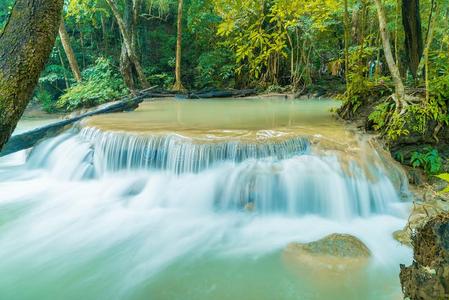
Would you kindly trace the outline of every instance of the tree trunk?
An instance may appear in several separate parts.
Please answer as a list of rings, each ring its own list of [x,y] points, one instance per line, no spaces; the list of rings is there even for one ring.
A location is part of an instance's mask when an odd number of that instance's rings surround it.
[[[137,71],[127,50],[125,43],[122,43],[121,53],[120,58],[120,70],[125,82],[126,86],[132,91],[137,90],[139,85],[139,80],[138,76]],[[133,0],[125,0],[124,4],[123,22],[125,26],[130,39],[129,43],[131,48],[134,53],[136,53],[136,42],[135,44],[136,37],[135,28],[137,24],[137,18],[134,17],[134,13],[139,13],[133,8],[134,4]],[[137,54],[136,57],[137,60]]]
[[[178,0],[178,5],[177,26],[177,34],[176,55],[175,77],[175,83],[173,87],[174,92],[175,91],[184,91],[185,89],[182,83],[181,72],[181,62],[182,40],[182,24],[183,4],[183,0]]]
[[[353,7],[353,9],[351,19],[351,35],[352,43],[355,44],[359,44],[360,42],[360,29],[359,31],[360,25],[360,19],[362,11],[361,9],[362,5],[361,1],[359,0],[358,0],[356,4]]]
[[[381,0],[374,0],[377,9],[378,15],[380,32],[384,51],[385,58],[395,86],[395,95],[396,109],[401,110],[404,105],[403,101],[405,94],[405,89],[401,78],[399,69],[395,62],[392,52],[391,48],[389,35],[387,29],[387,23],[386,16],[383,5]]]
[[[41,72],[45,65],[53,47],[60,23],[63,4],[63,0],[16,0],[8,21],[4,29],[0,34],[0,150],[14,130],[32,95],[39,78]]]
[[[345,74],[346,84],[348,85],[349,65],[349,40],[350,36],[349,27],[349,17],[348,4],[348,0],[344,0],[344,52],[345,70]]]
[[[433,0],[432,2],[431,13],[429,18],[429,22],[427,35],[426,40],[426,45],[424,51],[424,61],[425,75],[426,97],[426,101],[429,102],[430,98],[429,75],[429,53],[430,49],[433,39],[434,35],[434,31],[436,23],[436,19],[438,18],[439,12],[439,8],[438,1]]]
[[[62,19],[59,29],[59,35],[67,58],[74,77],[77,82],[81,82],[81,73],[73,50],[71,46],[70,39],[66,30],[64,23]]]
[[[411,72],[414,78],[416,79],[419,65],[421,58],[423,54],[423,45],[421,25],[421,21],[419,9],[419,0],[402,0],[402,19],[405,36],[405,46],[408,65]]]
[[[57,47],[57,50],[61,65],[63,69],[63,73],[66,89],[69,89],[70,86],[69,83],[66,70],[65,64],[62,56],[61,51],[59,47]]]
[[[136,52],[135,46],[135,21],[137,20],[137,16],[133,16],[133,14],[137,13],[140,2],[137,0],[125,0],[125,18],[122,17],[114,1],[112,0],[106,0],[111,9],[116,20],[122,37],[121,69],[125,82],[131,91],[135,91],[137,87],[136,81],[132,78],[136,77],[142,88],[146,88],[148,84]]]

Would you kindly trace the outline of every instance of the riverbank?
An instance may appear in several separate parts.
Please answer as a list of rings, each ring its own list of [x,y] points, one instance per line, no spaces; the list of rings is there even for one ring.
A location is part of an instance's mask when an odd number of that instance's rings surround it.
[[[373,93],[375,95],[367,96],[357,102],[359,106],[347,101],[339,111],[339,115],[348,122],[355,124],[361,131],[376,134],[394,158],[402,164],[410,182],[410,189],[414,196],[414,202],[406,226],[401,230],[395,232],[394,237],[403,244],[414,249],[414,262],[410,267],[401,266],[401,282],[404,294],[412,300],[423,299],[446,299],[449,294],[449,289],[446,285],[441,283],[449,280],[448,270],[449,266],[445,257],[448,250],[447,243],[443,242],[449,234],[449,194],[447,194],[448,182],[434,175],[441,173],[448,173],[449,167],[449,128],[442,122],[437,122],[432,119],[442,112],[436,111],[432,117],[423,117],[420,104],[413,104],[417,112],[410,108],[398,116],[387,108],[389,99],[385,95]],[[422,96],[415,101],[424,101]]]

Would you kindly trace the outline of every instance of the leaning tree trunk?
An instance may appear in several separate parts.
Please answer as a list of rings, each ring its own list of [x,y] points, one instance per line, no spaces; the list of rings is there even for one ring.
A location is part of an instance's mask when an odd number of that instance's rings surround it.
[[[8,21],[3,31],[0,35],[0,150],[11,135],[24,111],[32,95],[39,78],[53,47],[60,23],[63,4],[63,0],[16,0]]]
[[[181,91],[185,90],[185,89],[182,83],[181,72],[181,62],[182,40],[182,24],[183,4],[183,0],[178,0],[178,6],[177,27],[177,34],[176,55],[175,80],[175,83],[172,90],[177,91]]]
[[[123,65],[121,67],[125,82],[132,92],[136,89],[135,81],[131,81],[135,73],[141,87],[146,88],[148,84],[136,52],[135,38],[133,38],[135,28],[133,28],[133,20],[137,19],[131,15],[136,11],[140,1],[134,0],[125,0],[125,19],[121,16],[117,6],[113,0],[106,0],[111,9],[116,20],[123,40],[121,60]]]
[[[74,77],[77,82],[81,82],[81,74],[78,63],[71,45],[69,36],[66,30],[63,19],[60,24],[59,31],[59,35],[67,58]]]
[[[419,0],[402,0],[402,19],[405,36],[405,46],[407,58],[408,65],[410,70],[412,74],[415,79],[417,78],[417,73],[421,58],[423,54],[423,45],[421,25],[421,21],[419,7]]]
[[[399,69],[395,62],[391,48],[389,35],[387,29],[387,23],[385,11],[381,0],[374,0],[377,9],[379,22],[380,32],[386,61],[393,80],[395,86],[395,90],[394,99],[396,103],[396,110],[398,111],[402,109],[405,104],[404,100],[405,94],[405,90],[403,82],[400,73]]]

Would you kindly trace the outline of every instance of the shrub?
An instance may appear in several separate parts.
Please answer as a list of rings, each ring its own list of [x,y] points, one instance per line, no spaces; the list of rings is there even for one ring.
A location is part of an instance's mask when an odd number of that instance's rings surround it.
[[[202,88],[220,85],[222,85],[218,87],[229,87],[234,85],[235,68],[235,64],[232,55],[232,53],[227,50],[223,49],[217,49],[210,52],[203,53],[199,58],[198,63],[196,70],[195,83],[198,88]]]
[[[435,174],[439,173],[442,167],[442,160],[437,149],[431,148],[424,148],[424,152],[419,152],[417,151],[413,152],[411,157],[410,162],[413,167],[420,167],[424,169],[427,173],[431,174]]]
[[[60,97],[56,105],[57,107],[70,111],[80,108],[87,108],[108,102],[126,94],[128,92],[120,75],[114,69],[110,61],[105,58],[98,58],[95,65],[83,71],[83,81],[69,88],[64,95]]]
[[[144,71],[150,85],[153,86],[155,85],[166,89],[170,89],[173,85],[174,81],[173,71],[172,73],[160,72],[158,68],[151,67],[147,67]]]
[[[51,94],[47,91],[43,89],[38,89],[35,95],[35,99],[41,104],[43,110],[48,113],[51,113],[55,111],[54,101]]]

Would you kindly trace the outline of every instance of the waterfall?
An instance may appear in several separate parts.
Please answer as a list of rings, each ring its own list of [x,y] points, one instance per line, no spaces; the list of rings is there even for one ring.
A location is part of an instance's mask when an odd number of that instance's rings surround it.
[[[160,300],[171,299],[327,299],[346,300],[350,299],[393,300],[401,290],[398,280],[399,263],[410,263],[411,250],[398,244],[391,234],[405,225],[408,202],[407,179],[399,166],[371,141],[361,139],[321,117],[318,125],[309,126],[317,111],[323,115],[327,108],[309,107],[301,102],[239,102],[220,101],[219,108],[226,111],[216,128],[205,123],[214,120],[215,103],[208,103],[208,111],[195,112],[205,103],[176,102],[172,104],[181,112],[180,123],[173,124],[170,103],[151,104],[151,114],[162,119],[153,124],[146,113],[110,115],[95,121],[104,125],[80,124],[53,138],[46,139],[32,149],[0,158],[0,298],[9,300],[62,299]],[[357,237],[370,249],[372,256],[365,272],[350,282],[336,281],[332,288],[321,282],[310,282],[311,276],[292,273],[281,258],[283,249],[291,242],[309,243],[332,233],[346,233]],[[251,117],[251,126],[243,128],[230,117],[241,111],[247,115],[236,117],[241,123]],[[130,129],[155,125],[144,131],[125,130],[129,122],[142,121]],[[196,116],[203,114],[208,118],[200,129],[196,128]],[[112,130],[118,123],[124,130]],[[266,120],[260,125],[258,118]],[[298,115],[305,106],[306,112]]]
[[[214,210],[253,210],[260,214],[317,215],[327,218],[341,220],[380,214],[400,214],[395,205],[400,203],[400,195],[389,178],[387,170],[374,161],[368,164],[369,173],[355,161],[343,164],[336,155],[318,155],[313,153],[309,138],[305,136],[253,143],[232,140],[228,142],[219,141],[205,142],[197,141],[177,135],[142,135],[119,132],[104,132],[98,129],[86,127],[78,131],[76,129],[41,144],[32,151],[27,164],[31,169],[48,168],[54,176],[71,180],[85,180],[104,177],[114,173],[139,171],[156,172],[174,181],[188,177],[193,181],[205,184],[202,188],[194,184],[185,188],[185,194],[198,194],[197,189],[207,188],[210,192],[200,198],[208,197],[207,204]],[[178,202],[169,193],[163,192],[159,201]]]

